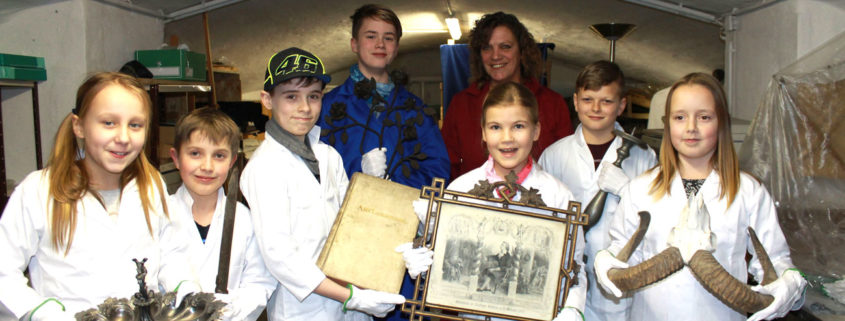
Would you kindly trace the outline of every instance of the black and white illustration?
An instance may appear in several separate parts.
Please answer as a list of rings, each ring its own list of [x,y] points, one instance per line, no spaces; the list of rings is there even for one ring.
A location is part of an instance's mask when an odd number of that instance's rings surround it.
[[[435,254],[429,279],[428,303],[460,307],[469,310],[539,319],[551,319],[555,303],[553,299],[557,293],[564,240],[565,223],[528,216],[512,215],[508,213],[465,205],[442,203],[435,245]]]

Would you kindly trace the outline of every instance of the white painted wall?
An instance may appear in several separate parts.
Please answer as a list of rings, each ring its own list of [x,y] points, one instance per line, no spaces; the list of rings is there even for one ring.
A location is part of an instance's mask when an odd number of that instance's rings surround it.
[[[732,117],[743,119],[752,119],[767,89],[770,80],[775,73],[794,62],[820,45],[845,31],[845,6],[835,1],[803,0],[787,0],[738,17],[740,24],[735,36],[736,54],[734,75],[735,79],[731,92],[735,99]]]
[[[796,1],[796,5],[798,34],[797,45],[797,57],[800,58],[807,54],[835,36],[845,31],[845,3],[840,0],[836,0],[820,1],[816,0],[810,1]]]
[[[145,15],[131,12],[121,8],[95,1],[84,1],[86,24],[85,32],[86,40],[86,56],[87,70],[92,72],[105,70],[112,71],[117,71],[127,62],[134,59],[134,50],[158,49],[163,41],[164,23],[159,19]]]
[[[0,28],[3,32],[0,38],[0,52],[45,57],[47,80],[39,83],[39,97],[43,160],[45,165],[51,151],[56,130],[61,122],[73,107],[77,88],[91,72],[105,70],[118,70],[126,61],[131,60],[135,49],[157,47],[163,39],[163,23],[153,18],[89,0],[71,0],[50,3],[21,10],[0,18]],[[14,89],[2,89],[2,110],[7,179],[17,183],[27,174],[36,169],[31,101],[31,95],[28,90]]]
[[[0,52],[44,57],[47,71],[47,81],[39,83],[39,97],[42,143],[42,154],[45,164],[51,149],[55,132],[61,121],[73,106],[76,87],[82,80],[86,71],[85,62],[85,51],[84,14],[82,1],[65,1],[21,10],[4,19],[0,27],[4,31],[0,41]],[[3,89],[3,126],[7,180],[18,182],[28,173],[36,169],[32,119],[31,96],[28,91]],[[7,97],[10,92],[17,92],[15,97]]]

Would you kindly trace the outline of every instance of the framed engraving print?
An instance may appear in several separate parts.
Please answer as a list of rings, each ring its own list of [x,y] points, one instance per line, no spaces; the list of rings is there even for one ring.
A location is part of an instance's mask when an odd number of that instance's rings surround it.
[[[445,319],[459,320],[472,315],[480,317],[488,316],[520,320],[551,320],[561,308],[579,268],[574,266],[574,250],[577,232],[587,221],[586,215],[580,212],[580,203],[570,202],[569,209],[559,209],[510,201],[506,199],[491,199],[443,189],[443,182],[436,180],[431,187],[424,187],[421,197],[429,199],[430,214],[423,234],[434,253],[434,261],[427,275],[418,279],[416,295],[402,309],[412,317],[435,316]],[[461,316],[445,313],[440,311],[457,311]]]

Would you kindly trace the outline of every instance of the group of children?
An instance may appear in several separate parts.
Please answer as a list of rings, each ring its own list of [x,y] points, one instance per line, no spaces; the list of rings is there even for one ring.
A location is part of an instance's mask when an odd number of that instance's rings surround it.
[[[483,104],[480,129],[489,157],[482,166],[452,180],[449,189],[466,193],[481,179],[496,183],[513,171],[521,185],[538,189],[547,205],[567,209],[569,200],[585,204],[601,189],[610,193],[602,219],[584,234],[579,230],[575,262],[584,267],[556,320],[742,320],[745,316],[725,306],[700,286],[686,269],[649,288],[622,295],[605,277],[610,268],[628,266],[613,257],[636,229],[638,211],[649,211],[654,218],[642,244],[634,251],[630,264],[642,262],[666,248],[667,237],[688,197],[701,194],[711,216],[710,227],[717,237],[714,255],[737,280],[745,281],[749,271],[760,280],[760,264],[744,230],[755,227],[781,278],[757,290],[775,296],[774,304],[750,317],[754,320],[777,318],[801,305],[805,282],[792,264],[772,200],[762,185],[738,169],[724,93],[718,81],[700,72],[688,75],[673,85],[667,99],[664,135],[658,160],[653,150],[634,148],[620,168],[611,164],[622,141],[612,133],[621,126],[615,121],[625,108],[623,72],[613,62],[601,61],[588,65],[577,77],[574,101],[580,124],[574,133],[548,147],[536,163],[531,154],[541,128],[536,97],[522,84],[507,81],[490,90]],[[211,108],[197,109],[178,121],[174,147],[169,151],[184,183],[174,195],[166,196],[162,178],[142,153],[152,113],[149,96],[134,78],[116,73],[98,73],[80,86],[75,107],[62,123],[47,168],[29,174],[13,192],[0,223],[0,320],[74,320],[74,313],[94,307],[108,297],[129,297],[138,290],[132,258],[147,258],[145,282],[157,291],[177,291],[177,301],[190,292],[214,290],[223,235],[225,199],[223,184],[237,157],[239,130],[227,116]],[[398,18],[389,9],[367,4],[354,14],[351,48],[359,57],[346,84],[323,96],[329,78],[319,57],[295,47],[284,50],[269,58],[261,101],[273,114],[266,127],[266,138],[253,154],[240,178],[240,189],[250,206],[236,205],[227,293],[215,295],[227,304],[223,317],[228,320],[255,320],[266,305],[270,320],[365,320],[383,316],[405,301],[405,296],[341,285],[325,276],[315,263],[342,203],[352,171],[382,176],[394,163],[387,157],[398,136],[382,135],[377,139],[321,140],[321,126],[330,126],[327,103],[345,101],[347,114],[368,113],[372,100],[353,96],[355,82],[372,77],[383,96],[422,102],[391,82],[386,68],[395,56],[401,34]],[[449,162],[434,121],[427,115],[413,129],[427,157],[418,161],[412,174],[389,177],[415,187],[426,185],[435,177],[448,178]],[[432,251],[398,244],[413,278],[430,267]]]

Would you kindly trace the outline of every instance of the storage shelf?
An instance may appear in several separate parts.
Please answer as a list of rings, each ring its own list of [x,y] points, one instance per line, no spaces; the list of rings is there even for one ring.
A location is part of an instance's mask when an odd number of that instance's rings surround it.
[[[205,82],[183,81],[139,78],[138,80],[148,91],[153,86],[158,86],[158,93],[171,93],[176,92],[180,93],[203,92],[211,92],[211,86]]]
[[[6,87],[27,88],[31,88],[32,100],[33,123],[36,165],[36,169],[42,169],[43,165],[42,161],[41,146],[40,116],[38,98],[38,85],[37,81],[31,81],[4,79],[0,79],[0,88]],[[5,149],[3,142],[2,113],[0,113],[0,210],[4,209],[8,198],[8,188],[6,185]],[[0,103],[0,111],[2,110],[2,103]],[[2,102],[2,97],[0,97],[0,102]]]
[[[138,81],[148,90],[153,106],[153,114],[148,142],[146,147],[148,159],[154,166],[159,167],[159,143],[160,139],[159,134],[159,126],[173,126],[167,123],[163,124],[160,123],[163,103],[161,95],[168,93],[205,94],[209,95],[209,101],[212,101],[211,92],[211,85],[207,82],[184,81],[157,79],[143,79],[139,78]],[[193,109],[193,103],[189,103],[188,108],[188,113]]]

